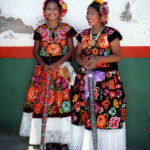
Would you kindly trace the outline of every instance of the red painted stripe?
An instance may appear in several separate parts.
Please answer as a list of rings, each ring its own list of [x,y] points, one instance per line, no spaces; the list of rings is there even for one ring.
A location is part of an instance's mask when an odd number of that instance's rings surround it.
[[[129,46],[131,47],[121,47],[122,57],[125,58],[150,58],[150,46],[135,46],[137,47],[133,46]]]
[[[0,47],[0,58],[34,58],[32,53],[33,47]],[[123,58],[150,58],[150,46],[128,46],[124,47],[121,47],[122,55]]]
[[[34,58],[32,53],[33,47],[0,47],[0,58]]]

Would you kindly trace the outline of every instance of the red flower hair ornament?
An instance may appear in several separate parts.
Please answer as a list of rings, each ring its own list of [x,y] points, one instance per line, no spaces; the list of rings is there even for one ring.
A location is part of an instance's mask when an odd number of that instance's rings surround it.
[[[103,2],[103,0],[93,0],[93,2],[96,2],[100,4],[100,9],[101,17],[101,21],[103,24],[107,24],[109,17],[108,19],[109,9],[107,5],[108,5],[108,2]]]

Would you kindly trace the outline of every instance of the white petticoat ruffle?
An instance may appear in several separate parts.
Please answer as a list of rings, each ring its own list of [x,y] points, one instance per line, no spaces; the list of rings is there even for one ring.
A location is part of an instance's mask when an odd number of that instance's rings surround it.
[[[25,137],[29,137],[30,136],[31,124],[33,113],[29,113],[23,112],[23,114],[20,128],[19,135]]]
[[[98,138],[98,149],[96,150],[126,150],[126,135],[125,122],[122,129],[116,129],[112,130],[108,129],[99,129],[97,130]],[[91,131],[86,129],[82,126],[80,126],[72,125],[72,137],[70,146],[70,150],[94,150],[93,146],[93,142],[92,133]]]
[[[45,136],[45,140],[44,143],[60,143],[67,144],[71,142],[71,117],[69,116],[70,117],[56,118],[48,118],[47,120]],[[24,111],[23,115],[20,130],[19,136],[29,137],[29,144],[36,145],[40,145],[41,143],[41,135],[42,119],[38,118],[32,118],[32,113],[25,113]]]

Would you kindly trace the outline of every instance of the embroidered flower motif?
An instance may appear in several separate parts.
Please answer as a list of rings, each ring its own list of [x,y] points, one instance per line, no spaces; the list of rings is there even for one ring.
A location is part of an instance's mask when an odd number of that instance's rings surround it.
[[[70,112],[71,108],[71,105],[69,101],[63,101],[62,106],[63,112],[67,113]]]
[[[47,92],[48,96],[48,105],[51,105],[53,102],[54,98],[52,90],[49,89],[48,94]],[[45,91],[46,92],[44,89],[40,96],[40,101],[43,106],[45,99],[45,93],[46,95]]]
[[[102,105],[106,110],[110,104],[109,100],[106,100],[102,102]]]
[[[62,80],[62,88],[63,90],[67,88],[68,86],[68,84],[64,78]]]
[[[86,126],[87,128],[91,128],[91,120],[90,119],[86,121]]]
[[[116,93],[114,91],[110,91],[109,94],[110,98],[112,99],[116,97]]]
[[[102,88],[105,89],[106,87],[106,82],[103,82],[102,84]]]
[[[51,109],[51,113],[53,114],[57,114],[57,109],[56,105],[53,105]]]
[[[115,116],[117,111],[116,110],[113,106],[109,111],[109,113],[111,116]]]
[[[108,33],[111,34],[115,33],[114,32],[114,30],[110,29]]]
[[[107,33],[103,34],[99,37],[99,38],[97,42],[98,47],[102,48],[106,48],[105,49],[109,47],[109,43],[107,39]]]
[[[27,99],[28,101],[33,103],[36,98],[36,94],[35,91],[36,93],[36,88],[33,86],[29,88],[27,94]]]
[[[61,49],[59,45],[57,44],[50,44],[49,46],[48,44],[47,51],[48,56],[51,52],[52,56],[57,56],[61,51]]]
[[[104,49],[100,49],[99,54],[102,55],[103,55],[103,54],[105,50]]]
[[[61,46],[64,47],[66,46],[67,42],[65,39],[63,40],[61,40]]]
[[[113,104],[115,108],[119,108],[119,104],[116,98],[113,102]]]
[[[116,116],[115,117],[111,117],[110,121],[109,122],[109,128],[114,129],[114,128],[118,128],[120,120],[120,118]]]
[[[43,41],[42,44],[42,46],[46,49],[48,45],[48,42],[47,41]]]
[[[98,90],[96,89],[94,89],[94,99],[97,100],[99,95]]]
[[[40,33],[42,38],[42,42],[43,41],[47,40],[49,36],[49,32],[46,30],[42,28],[40,28]]]
[[[55,101],[57,105],[57,107],[60,107],[62,104],[62,96],[59,90],[57,90],[55,94]]]
[[[109,80],[109,89],[114,90],[115,90],[115,84],[113,79],[111,80]]]
[[[116,93],[117,93],[117,97],[121,97],[122,95],[122,90],[117,90]]]
[[[120,89],[122,87],[121,84],[117,84],[116,87],[116,89]]]
[[[68,28],[65,26],[64,26],[58,30],[58,36],[62,39],[66,39],[66,35],[68,31]]]
[[[90,37],[87,35],[83,35],[82,38],[82,49],[84,49],[88,48],[89,44],[88,44],[90,40]]]
[[[52,44],[53,42],[53,38],[52,37],[48,37],[48,40],[47,40],[49,44]]]
[[[107,121],[105,117],[105,115],[99,115],[97,119],[97,127],[100,128],[104,128],[106,125]]]
[[[106,88],[103,92],[104,96],[107,96],[109,92],[108,88],[107,90]]]
[[[98,55],[98,50],[99,49],[95,48],[93,49],[93,53],[95,56]]]
[[[108,56],[110,53],[110,51],[105,51],[104,54],[104,56]]]
[[[125,108],[123,109],[122,109],[121,114],[121,118],[124,122],[125,120],[125,116],[126,108]]]
[[[84,86],[80,86],[80,91],[84,91],[84,89],[85,91]]]
[[[85,112],[82,116],[82,121],[85,125],[86,124],[86,120],[90,119],[89,118],[89,116],[87,112]]]
[[[88,35],[89,34],[89,30],[85,30],[84,29],[83,34]]]
[[[78,95],[76,95],[78,94],[74,95],[72,102],[75,103],[78,99]]]
[[[100,115],[102,112],[104,112],[104,111],[103,107],[100,107],[99,110]]]
[[[42,107],[42,106],[39,102],[37,105],[36,103],[34,110],[35,114],[40,114]]]
[[[81,87],[82,86],[84,85],[84,81],[82,79],[80,82]]]
[[[64,89],[66,90],[62,90],[63,98],[63,100],[69,100],[70,98],[69,93],[69,89]]]
[[[77,101],[74,106],[73,106],[76,111],[76,112],[80,112],[81,106],[85,106],[86,105],[82,102]]]
[[[57,35],[57,38],[56,36],[54,40],[58,45],[61,41],[61,40]]]

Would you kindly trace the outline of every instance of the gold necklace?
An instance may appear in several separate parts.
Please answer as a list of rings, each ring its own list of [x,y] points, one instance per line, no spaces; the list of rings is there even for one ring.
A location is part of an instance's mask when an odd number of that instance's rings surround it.
[[[100,30],[95,38],[96,39],[93,39],[92,32],[92,27],[90,30],[90,41],[88,42],[89,48],[88,46],[89,49],[94,46],[95,46],[97,41],[100,36],[102,31],[103,31],[104,27],[102,28],[100,29],[102,30]]]

